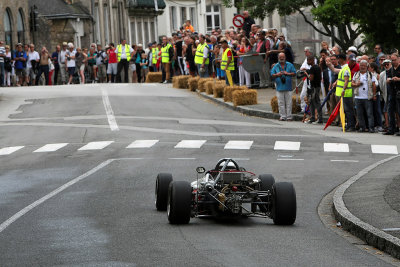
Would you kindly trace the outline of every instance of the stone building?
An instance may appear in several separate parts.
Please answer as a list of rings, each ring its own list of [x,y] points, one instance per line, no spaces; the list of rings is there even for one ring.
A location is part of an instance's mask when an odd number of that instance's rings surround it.
[[[13,47],[19,42],[23,43],[27,43],[31,42],[30,33],[29,35],[30,27],[30,16],[28,0],[0,0],[0,14],[2,14],[0,21],[0,40],[3,40],[7,44]]]

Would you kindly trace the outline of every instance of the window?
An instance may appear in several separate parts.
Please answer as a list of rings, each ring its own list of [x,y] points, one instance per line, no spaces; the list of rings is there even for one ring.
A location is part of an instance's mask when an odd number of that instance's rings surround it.
[[[9,8],[7,8],[5,14],[3,18],[4,29],[5,35],[5,42],[6,44],[11,46],[12,44],[12,26],[11,17],[11,13]]]
[[[181,25],[184,25],[187,19],[186,11],[186,7],[181,7]]]
[[[190,9],[190,18],[192,26],[196,29],[196,14],[195,9],[196,8],[192,7]]]
[[[18,42],[21,43],[25,43],[25,34],[24,19],[23,10],[21,9],[19,9],[17,21],[17,30]]]
[[[220,18],[220,9],[219,5],[210,5],[206,6],[206,13],[207,31],[209,32],[213,30],[211,29],[219,28],[221,27]]]
[[[170,9],[170,13],[171,17],[170,22],[171,20],[171,30],[172,32],[176,30],[177,28],[177,17],[176,8],[175,6],[171,6]]]

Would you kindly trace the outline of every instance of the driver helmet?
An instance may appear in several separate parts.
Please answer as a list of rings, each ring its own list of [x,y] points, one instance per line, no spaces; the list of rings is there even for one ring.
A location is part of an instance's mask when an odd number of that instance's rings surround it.
[[[229,162],[225,170],[236,170],[236,167],[234,163],[233,162]],[[225,161],[224,161],[220,163],[218,167],[219,170],[221,170],[225,164]]]

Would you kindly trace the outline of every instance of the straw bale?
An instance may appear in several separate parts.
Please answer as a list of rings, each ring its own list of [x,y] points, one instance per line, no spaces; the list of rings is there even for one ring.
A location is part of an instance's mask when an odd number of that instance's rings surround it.
[[[209,94],[207,95],[213,94],[213,90],[214,84],[217,82],[213,81],[207,81],[205,84],[206,91],[205,89],[206,94]]]
[[[257,104],[257,100],[258,92],[255,90],[250,89],[246,89],[244,90],[237,90],[233,91],[232,95],[233,103],[234,106],[243,105],[253,105]]]
[[[275,113],[279,113],[279,109],[277,96],[274,96],[271,100],[270,104],[271,104],[272,111]]]
[[[205,83],[208,81],[212,81],[215,79],[211,78],[200,78],[198,82],[198,90],[201,92],[205,92],[206,88],[205,87]]]
[[[224,101],[227,102],[232,102],[232,93],[237,90],[244,90],[249,89],[245,86],[239,86],[233,85],[235,86],[226,86],[224,90]]]
[[[297,95],[292,95],[292,114],[296,114],[300,112],[301,110],[301,104],[300,97],[295,96]]]
[[[160,72],[149,72],[147,75],[146,79],[146,83],[158,83],[162,82],[162,73]]]
[[[191,79],[191,76],[187,75],[182,75],[178,81],[178,88],[183,89],[187,89],[189,88],[188,81],[190,77]]]
[[[199,77],[191,77],[190,79],[189,77],[188,83],[189,87],[188,85],[190,91],[196,91],[198,89],[198,85]]]
[[[224,88],[226,87],[226,83],[224,82],[222,83],[218,82],[214,85],[213,86],[213,94],[214,98],[222,98],[224,95]]]

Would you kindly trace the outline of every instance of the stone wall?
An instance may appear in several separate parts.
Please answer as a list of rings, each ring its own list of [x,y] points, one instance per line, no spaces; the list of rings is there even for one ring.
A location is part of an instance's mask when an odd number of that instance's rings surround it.
[[[3,26],[4,21],[3,18],[7,8],[9,8],[10,12],[11,19],[12,33],[12,48],[18,42],[17,27],[17,22],[18,14],[19,10],[22,10],[24,28],[25,30],[24,34],[25,38],[25,43],[31,42],[30,29],[30,14],[29,9],[28,0],[0,0],[0,14],[2,14],[0,21],[0,40],[5,40],[4,24]]]

